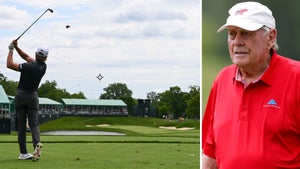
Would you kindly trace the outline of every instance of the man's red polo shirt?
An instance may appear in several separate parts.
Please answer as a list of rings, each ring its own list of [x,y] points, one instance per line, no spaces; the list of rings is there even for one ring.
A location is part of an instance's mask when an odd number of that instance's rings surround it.
[[[243,83],[235,80],[237,66],[233,65],[224,68],[217,77],[213,84],[203,120],[202,129],[204,154],[216,159],[219,169],[258,169],[281,168],[300,168],[300,62],[295,61],[278,55],[274,51],[269,67],[258,82],[252,83],[245,88]]]

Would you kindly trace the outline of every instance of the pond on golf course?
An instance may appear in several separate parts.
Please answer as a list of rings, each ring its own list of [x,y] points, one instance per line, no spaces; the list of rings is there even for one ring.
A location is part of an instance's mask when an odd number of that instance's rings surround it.
[[[112,136],[121,136],[126,134],[122,133],[116,132],[100,131],[47,131],[39,133],[42,135],[84,135],[82,136],[87,135],[95,135]]]

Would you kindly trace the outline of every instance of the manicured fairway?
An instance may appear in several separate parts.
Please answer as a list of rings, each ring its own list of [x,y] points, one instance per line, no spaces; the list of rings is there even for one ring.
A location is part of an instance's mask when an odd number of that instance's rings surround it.
[[[44,150],[42,154],[42,157],[39,162],[25,161],[17,160],[18,154],[18,148],[17,143],[0,143],[0,152],[2,155],[0,159],[1,168],[6,169],[54,169],[113,169],[181,169],[185,168],[194,169],[199,169],[199,144],[187,143],[133,143],[127,143],[44,143]],[[28,149],[33,150],[30,143],[28,145]]]

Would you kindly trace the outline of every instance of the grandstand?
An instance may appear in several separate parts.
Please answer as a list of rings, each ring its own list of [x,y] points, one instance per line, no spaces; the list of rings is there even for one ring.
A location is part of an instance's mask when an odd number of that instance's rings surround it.
[[[97,116],[106,115],[112,116],[116,115],[123,116],[128,116],[127,105],[121,100],[99,99],[72,99],[66,98],[62,99],[62,103],[46,98],[39,97],[39,115],[45,116],[60,115],[92,115]],[[10,114],[15,114],[14,109],[14,96],[6,96],[9,98],[10,102]]]
[[[60,114],[62,112],[63,108],[63,104],[60,103],[55,101],[48,98],[39,97],[39,114],[42,115]],[[15,114],[14,107],[14,96],[7,96],[7,97],[10,101],[11,106],[10,107],[10,112],[11,114]]]
[[[63,108],[63,104],[55,101],[48,98],[39,98],[39,114],[46,114],[50,115],[55,114],[60,114],[62,112]]]
[[[43,115],[43,116],[47,115],[51,116],[52,115],[110,115],[114,116],[115,115],[128,116],[127,105],[121,100],[99,99],[75,99],[63,98],[62,103],[52,100],[48,98],[39,97],[39,115]],[[5,91],[1,92],[1,88],[3,89],[0,84],[0,98],[1,96],[0,102],[1,114],[6,109],[6,116],[15,115],[14,106],[14,96],[6,96]]]
[[[70,115],[83,116],[128,116],[127,105],[121,100],[99,99],[74,99],[66,98],[62,99],[62,103],[52,100],[48,98],[39,97],[39,122],[41,123],[58,118],[61,116],[66,116]],[[16,122],[16,116],[14,108],[15,100],[14,96],[8,96],[2,86],[0,84],[0,133],[10,133],[11,128],[15,128]]]
[[[69,115],[69,114],[74,115],[109,115],[128,116],[127,105],[121,100],[98,99],[69,99],[63,98],[65,99],[62,99],[64,106],[64,114]]]

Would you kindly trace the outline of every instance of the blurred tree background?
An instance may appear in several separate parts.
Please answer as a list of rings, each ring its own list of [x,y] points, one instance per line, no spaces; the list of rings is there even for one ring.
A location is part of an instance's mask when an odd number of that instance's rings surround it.
[[[153,91],[149,92],[146,97],[150,100],[150,104],[156,111],[156,117],[163,118],[166,114],[168,117],[172,117],[176,119],[181,117],[199,119],[200,117],[200,86],[196,85],[189,86],[190,90],[189,92],[184,92],[177,86],[173,86],[168,90],[161,93],[157,93]],[[104,92],[100,95],[99,99],[118,99],[122,100],[127,104],[127,108],[129,115],[133,115],[134,111],[134,107],[138,104],[138,100],[132,97],[133,92],[128,88],[126,84],[122,83],[114,83],[107,86],[109,87],[103,88]],[[43,97],[51,99],[61,103],[62,98],[73,98],[86,99],[84,93],[80,91],[81,92],[71,94],[67,90],[63,88],[59,88],[55,80],[52,81],[46,80],[46,82],[41,84],[38,90],[39,92],[39,97]],[[4,89],[7,95],[14,96],[17,90],[18,82],[16,81],[10,80],[6,77],[0,72],[0,84]]]
[[[227,32],[225,31],[217,34],[216,30],[225,23],[228,16],[228,10],[235,4],[239,2],[244,2],[244,0],[202,0],[202,89],[203,95],[202,106],[202,110],[204,110],[207,102],[207,100],[212,83],[219,71],[225,66],[231,64],[230,57],[228,53],[227,42]],[[259,2],[265,5],[272,11],[276,21],[277,35],[277,39],[279,46],[278,54],[298,60],[300,60],[300,50],[298,44],[298,36],[300,39],[300,32],[298,26],[300,26],[300,18],[299,20],[300,12],[299,8],[300,4],[300,1],[296,0],[258,0],[255,2]]]

